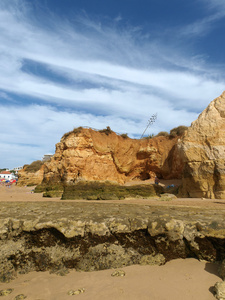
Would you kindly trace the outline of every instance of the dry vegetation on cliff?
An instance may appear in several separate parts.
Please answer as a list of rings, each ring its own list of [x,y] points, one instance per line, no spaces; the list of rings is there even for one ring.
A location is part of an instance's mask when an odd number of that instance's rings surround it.
[[[84,128],[80,126],[80,127],[75,128],[71,131],[66,133],[62,136],[61,141],[65,140],[69,135],[73,133],[74,134],[76,135],[80,133],[83,129]]]
[[[26,172],[30,173],[34,173],[38,171],[44,163],[43,161],[38,160],[33,162],[29,165],[24,165],[24,167],[23,167]]]
[[[103,133],[107,135],[111,134],[113,132],[109,126],[107,126],[106,129],[99,130],[98,132]]]
[[[189,130],[187,126],[180,125],[180,126],[174,128],[170,130],[170,133],[169,133],[166,131],[162,131],[157,134],[157,135],[151,134],[148,136],[142,138],[144,139],[151,139],[157,137],[167,137],[171,139],[178,137],[180,137],[184,135],[185,131]]]
[[[174,128],[171,130],[169,135],[171,139],[172,138],[177,136],[181,136],[186,132],[184,131],[188,130],[188,127],[186,126],[180,125],[182,126],[179,126],[175,128]]]

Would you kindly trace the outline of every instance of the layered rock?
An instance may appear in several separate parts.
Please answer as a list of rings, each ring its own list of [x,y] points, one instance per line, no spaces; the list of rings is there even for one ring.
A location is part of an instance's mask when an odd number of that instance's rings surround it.
[[[44,174],[44,178],[43,182],[60,182],[73,183],[80,179],[87,180],[105,180],[114,181],[120,183],[124,183],[131,180],[138,179],[144,180],[155,176],[155,174],[163,178],[171,178],[180,177],[183,165],[175,148],[177,138],[170,139],[167,137],[156,137],[153,139],[136,140],[122,137],[111,131],[104,130],[100,132],[90,129],[82,129],[73,131],[63,136],[60,142],[56,146],[56,151],[51,161],[45,164]]]
[[[225,226],[224,221],[225,209],[214,209],[187,207],[179,207],[175,211],[174,207],[164,206],[138,205],[99,203],[90,203],[52,202],[51,204],[42,202],[17,203],[9,202],[2,202],[0,214],[0,281],[6,282],[14,278],[17,273],[26,273],[32,271],[44,271],[49,270],[60,275],[68,274],[68,269],[88,271],[116,268],[136,264],[162,264],[172,259],[192,257],[209,261],[222,261],[225,257]]]
[[[221,96],[212,101],[206,109],[202,112],[197,120],[192,123],[191,127],[189,127],[181,141],[178,144],[178,146],[180,153],[185,165],[183,170],[182,187],[180,190],[180,195],[187,197],[195,197],[216,198],[220,199],[225,197],[225,91]]]

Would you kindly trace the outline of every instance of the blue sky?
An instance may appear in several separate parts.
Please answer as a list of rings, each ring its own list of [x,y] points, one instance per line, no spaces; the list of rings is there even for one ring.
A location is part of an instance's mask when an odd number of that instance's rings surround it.
[[[225,42],[224,38],[225,20],[225,0],[220,0],[106,0],[0,0],[0,115],[1,119],[0,134],[0,168],[11,168],[23,165],[42,158],[43,154],[54,153],[56,144],[65,132],[79,126],[87,126],[98,129],[109,127],[117,133],[127,133],[130,137],[139,138],[144,130],[150,117],[156,113],[158,117],[155,123],[147,130],[146,134],[156,134],[160,131],[168,131],[179,125],[190,125],[214,98],[218,97],[225,89],[224,65],[225,61]]]

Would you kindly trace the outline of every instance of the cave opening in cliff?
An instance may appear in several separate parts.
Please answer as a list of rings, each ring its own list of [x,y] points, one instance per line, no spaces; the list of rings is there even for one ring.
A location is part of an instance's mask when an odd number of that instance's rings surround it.
[[[147,180],[151,178],[150,174],[147,172],[144,171],[140,173],[139,178],[139,179],[143,181]]]

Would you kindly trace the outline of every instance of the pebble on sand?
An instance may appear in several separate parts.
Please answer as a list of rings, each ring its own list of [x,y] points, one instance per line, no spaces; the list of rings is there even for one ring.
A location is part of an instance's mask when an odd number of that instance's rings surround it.
[[[125,276],[125,272],[122,270],[118,270],[114,271],[111,275],[113,277],[121,277]]]
[[[78,295],[85,292],[85,289],[83,288],[76,290],[70,290],[66,293],[69,295],[72,296],[74,295]]]
[[[3,290],[0,290],[0,296],[7,296],[13,292],[13,289],[7,289]]]

